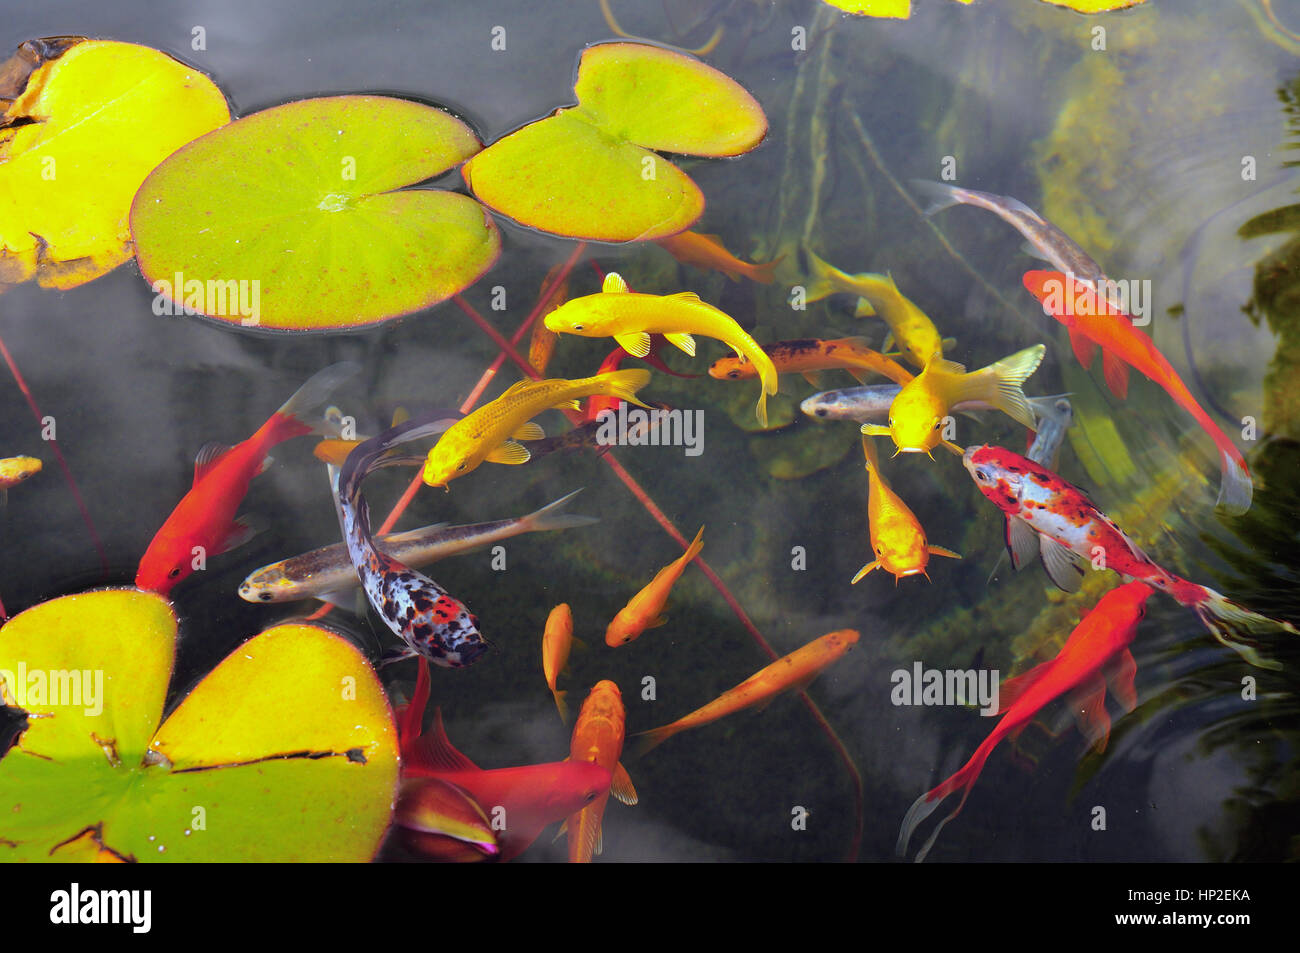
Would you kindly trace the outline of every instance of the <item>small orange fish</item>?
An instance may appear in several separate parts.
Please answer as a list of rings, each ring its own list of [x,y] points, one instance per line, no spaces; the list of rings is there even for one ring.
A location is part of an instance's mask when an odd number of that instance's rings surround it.
[[[606,638],[607,645],[614,647],[633,641],[648,628],[655,628],[667,622],[663,610],[672,587],[680,577],[687,566],[702,549],[703,525],[691,544],[681,557],[661,569],[652,580],[625,605],[607,627]]]
[[[656,242],[680,262],[704,270],[717,270],[733,281],[739,281],[740,277],[745,277],[757,283],[770,284],[774,282],[774,270],[784,256],[765,263],[753,264],[739,260],[726,249],[719,236],[693,232],[688,230]]]
[[[840,659],[858,642],[860,635],[857,630],[845,629],[824,635],[772,663],[701,708],[668,725],[638,734],[641,739],[635,757],[640,757],[677,733],[692,728],[699,727],[746,708],[764,705],[776,695],[786,691],[802,691],[825,669]]]
[[[0,491],[4,491],[37,473],[42,469],[42,462],[36,458],[24,456],[17,456],[9,458],[0,459]]]
[[[803,339],[776,342],[762,347],[779,373],[800,373],[814,386],[820,386],[818,372],[835,369],[846,369],[860,382],[865,380],[867,372],[883,375],[901,385],[909,383],[914,375],[893,360],[868,347],[863,337],[850,337],[835,340]],[[755,365],[740,357],[728,356],[715,361],[709,368],[709,375],[716,379],[740,380],[757,377]]]
[[[602,680],[595,685],[584,702],[576,722],[571,742],[570,761],[577,763],[592,763],[612,772],[612,786],[593,802],[567,818],[565,828],[567,832],[569,861],[573,863],[590,863],[593,854],[602,852],[602,819],[610,793],[627,805],[637,804],[637,795],[627,772],[620,762],[625,732],[625,711],[619,688],[612,680]]]
[[[929,578],[925,568],[931,555],[961,559],[960,555],[945,548],[928,544],[924,530],[914,514],[879,474],[878,458],[871,438],[863,436],[863,447],[869,479],[869,495],[868,508],[870,541],[876,559],[862,568],[851,581],[855,584],[874,569],[883,569],[895,575],[897,581],[906,576],[922,574]]]
[[[573,620],[571,610],[567,603],[561,603],[550,612],[545,625],[542,650],[543,656],[543,669],[547,684],[553,694],[562,722],[567,723],[568,717],[567,707],[564,700],[568,691],[558,691],[556,687],[558,676],[566,664],[573,644]]]
[[[549,269],[540,287],[543,292],[550,286],[551,291],[540,305],[537,317],[533,323],[529,351],[529,364],[540,374],[544,375],[555,350],[558,334],[545,328],[544,317],[567,300],[569,284],[567,276],[552,287],[555,277],[565,265],[559,264]]]

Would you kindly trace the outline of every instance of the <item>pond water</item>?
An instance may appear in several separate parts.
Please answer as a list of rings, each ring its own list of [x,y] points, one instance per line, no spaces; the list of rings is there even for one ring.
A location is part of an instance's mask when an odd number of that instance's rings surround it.
[[[785,256],[770,286],[681,265],[654,244],[588,245],[568,281],[571,296],[598,292],[601,271],[618,270],[638,292],[694,292],[731,315],[759,341],[864,335],[879,348],[886,330],[843,295],[793,308],[792,289],[810,283],[797,250],[801,243],[848,272],[887,272],[953,343],[944,356],[977,369],[1040,341],[1047,356],[1024,389],[1031,396],[1070,393],[1076,415],[1058,466],[1162,566],[1272,617],[1300,621],[1296,584],[1299,462],[1292,231],[1240,232],[1256,216],[1292,204],[1293,92],[1300,74],[1299,3],[1154,0],[1122,13],[1087,18],[1034,0],[918,1],[908,22],[848,17],[815,2],[623,2],[612,4],[623,30],[649,40],[698,48],[720,27],[722,39],[704,58],[756,96],[771,123],[765,142],[742,158],[678,160],[708,198],[696,230],[715,234],[747,262]],[[795,694],[679,736],[628,767],[641,803],[606,808],[602,861],[893,860],[899,826],[912,801],[963,765],[996,723],[968,707],[894,705],[894,673],[922,667],[1018,673],[1053,656],[1078,618],[1118,577],[1094,572],[1080,597],[1065,597],[1035,564],[1013,574],[1003,554],[1003,518],[950,454],[885,456],[881,468],[935,543],[963,556],[931,561],[927,578],[851,577],[868,561],[867,484],[856,425],[803,417],[797,404],[819,388],[790,373],[769,405],[774,428],[756,431],[754,384],[655,375],[644,396],[703,413],[703,447],[622,447],[613,453],[687,539],[705,526],[704,556],[779,655],[841,627],[860,631],[859,645],[807,690],[843,752]],[[0,553],[0,596],[11,614],[58,595],[132,583],[141,554],[191,482],[193,456],[205,442],[243,440],[312,373],[337,360],[359,361],[364,371],[333,397],[366,434],[385,428],[395,410],[461,405],[498,350],[452,302],[362,331],[303,336],[242,330],[198,317],[155,315],[153,293],[132,262],[66,293],[19,285],[0,297],[0,335],[57,435],[104,550],[106,573],[78,507],[13,378],[0,372],[0,452],[41,457],[45,472],[9,492]],[[1136,712],[1107,701],[1114,724],[1105,754],[1093,754],[1059,699],[1021,736],[996,748],[959,816],[939,835],[929,861],[1297,859],[1297,639],[1274,629],[1254,643],[1284,668],[1259,670],[1213,639],[1191,611],[1157,593],[1136,635]],[[422,489],[400,527],[520,516],[581,487],[569,509],[599,524],[509,541],[503,570],[482,550],[425,569],[473,609],[493,650],[473,667],[433,671],[432,697],[456,746],[484,768],[560,760],[570,744],[540,670],[541,633],[550,608],[568,601],[584,643],[561,682],[575,707],[600,678],[621,685],[629,734],[674,721],[756,672],[770,660],[699,568],[689,567],[673,591],[665,625],[616,650],[602,644],[606,623],[680,548],[593,453],[543,456],[522,467],[485,464],[445,492]],[[467,121],[486,144],[572,100],[573,67],[585,46],[615,39],[597,3],[232,3],[12,5],[0,29],[0,50],[34,37],[75,33],[140,43],[168,52],[213,77],[239,116],[304,97],[364,91],[442,105]],[[1064,330],[1024,291],[1022,237],[993,214],[962,206],[925,219],[909,180],[952,178],[962,186],[1019,198],[1069,234],[1114,277],[1143,283],[1150,322],[1143,329],[1252,465],[1255,503],[1244,517],[1215,512],[1219,464],[1209,437],[1161,388],[1134,372],[1126,401],[1077,365]],[[242,506],[262,531],[173,591],[182,636],[169,706],[246,637],[318,605],[253,606],[236,595],[249,571],[340,538],[326,476],[307,439],[282,444]],[[501,219],[503,257],[464,297],[508,337],[534,304],[546,273],[576,246]],[[1025,448],[1026,430],[1001,414],[957,418],[957,442]],[[547,376],[592,375],[612,343],[563,336]],[[327,619],[374,657],[396,642],[377,618],[336,610]],[[382,516],[413,473],[383,471],[366,482],[366,497]],[[726,346],[701,338],[699,357],[664,354],[674,370],[702,374]],[[380,671],[394,702],[410,696],[416,666],[406,661]],[[566,844],[546,833],[521,861],[563,861]],[[508,362],[484,394],[494,398],[519,377]],[[568,425],[551,410],[538,419],[552,433]],[[456,171],[436,184],[467,192]],[[826,386],[854,384],[833,371]]]

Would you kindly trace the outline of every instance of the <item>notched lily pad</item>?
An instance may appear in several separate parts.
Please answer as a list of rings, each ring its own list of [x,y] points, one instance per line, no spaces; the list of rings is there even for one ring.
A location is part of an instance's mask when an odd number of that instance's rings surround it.
[[[150,171],[180,146],[228,122],[230,113],[222,92],[202,73],[156,50],[134,44],[67,37],[26,42],[0,70],[0,204],[0,287],[34,278],[43,286],[67,289],[95,279],[130,258],[131,251],[128,215],[133,196]]]
[[[58,598],[20,614],[0,629],[0,671],[5,699],[26,711],[29,723],[0,764],[0,859],[71,861],[156,860],[368,860],[376,851],[390,819],[398,775],[396,728],[383,690],[366,660],[342,637],[311,625],[282,625],[248,640],[207,676],[159,728],[174,652],[176,620],[166,600],[131,588]]]
[[[704,196],[689,177],[651,149],[706,156],[737,156],[755,147],[767,133],[767,120],[758,102],[738,84],[720,72],[681,53],[638,43],[612,43],[589,47],[581,56],[575,90],[579,105],[560,110],[501,139],[464,165],[462,174],[478,198],[493,209],[525,225],[569,237],[612,242],[661,239],[686,229],[704,213]]]
[[[297,101],[245,117],[177,152],[150,175],[137,196],[130,216],[141,272],[174,306],[245,326],[300,330],[338,329],[371,324],[429,307],[468,287],[495,263],[500,251],[499,233],[487,212],[471,197],[431,188],[403,188],[441,174],[480,150],[473,130],[444,110],[395,98],[357,95]]]

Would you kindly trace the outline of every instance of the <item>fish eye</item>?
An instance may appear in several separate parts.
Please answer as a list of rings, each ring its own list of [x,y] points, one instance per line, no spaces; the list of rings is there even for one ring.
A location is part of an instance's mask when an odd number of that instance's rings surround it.
[[[182,570],[178,567],[171,570],[168,574],[168,579],[174,579],[180,576]]]
[[[942,422],[941,420],[936,420],[934,425],[933,430],[939,430],[941,426]]]
[[[826,408],[820,407],[815,410],[815,414],[820,417],[824,417],[828,414]]]
[[[585,798],[585,802],[589,803],[593,801],[597,798],[597,793],[593,790],[589,790],[591,791],[586,792]]]
[[[888,420],[888,426],[891,428],[895,427],[894,426],[894,419],[891,415]]]
[[[259,597],[261,601],[268,602],[272,600],[272,593],[268,592],[262,592]]]
[[[585,329],[585,326],[581,324],[575,324],[571,327],[575,331],[581,331]]]
[[[457,467],[457,471],[462,471],[466,469],[467,465],[466,463],[462,463]]]
[[[733,370],[727,375],[732,379],[737,379],[741,376],[739,370]]]
[[[987,472],[981,469],[977,469],[975,472],[975,476],[978,481],[983,482],[988,482],[988,477]]]

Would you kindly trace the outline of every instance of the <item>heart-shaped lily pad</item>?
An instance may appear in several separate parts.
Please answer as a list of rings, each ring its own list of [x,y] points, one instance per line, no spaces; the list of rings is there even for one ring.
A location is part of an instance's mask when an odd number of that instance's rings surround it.
[[[767,120],[757,100],[726,75],[686,55],[644,44],[610,43],[587,48],[581,57],[575,89],[579,102],[504,137],[464,165],[462,173],[480,201],[526,226],[570,237],[613,242],[661,239],[689,227],[704,211],[704,197],[690,177],[651,150],[657,149],[702,156],[735,156],[754,148],[766,135]]]
[[[389,821],[398,775],[396,730],[384,692],[369,665],[349,642],[326,630],[298,623],[274,627],[247,641],[196,686],[159,728],[172,663],[177,622],[166,600],[131,588],[61,597],[21,613],[0,629],[0,676],[6,701],[28,712],[28,726],[0,763],[0,860],[368,860],[375,854]]]
[[[494,264],[500,252],[499,234],[489,215],[473,198],[443,190],[402,188],[446,172],[481,148],[471,128],[441,109],[394,98],[358,95],[301,100],[248,116],[188,145],[159,166],[140,188],[130,215],[141,272],[168,301],[165,313],[186,309],[241,325],[280,329],[335,329],[371,324],[432,306],[467,287]]]
[[[127,260],[131,253],[128,214],[133,196],[150,171],[180,146],[228,122],[228,105],[220,90],[202,73],[154,49],[127,43],[61,38],[26,43],[0,74],[20,77],[21,88],[0,117],[0,286],[36,278],[42,286],[66,289],[93,280]]]

